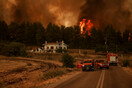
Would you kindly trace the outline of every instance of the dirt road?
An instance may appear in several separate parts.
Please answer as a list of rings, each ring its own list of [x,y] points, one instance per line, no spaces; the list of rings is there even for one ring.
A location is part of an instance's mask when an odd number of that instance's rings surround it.
[[[118,67],[112,67],[108,70],[102,70],[94,71],[86,72],[82,72],[74,77],[62,83],[55,87],[56,88],[132,88],[132,75],[131,75],[126,72],[120,67],[116,66]]]

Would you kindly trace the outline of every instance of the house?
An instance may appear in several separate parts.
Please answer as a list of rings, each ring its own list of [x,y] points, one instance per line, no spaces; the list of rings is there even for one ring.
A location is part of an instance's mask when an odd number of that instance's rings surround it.
[[[47,42],[46,40],[44,45],[43,43],[43,46],[44,52],[51,52],[56,53],[56,50],[59,49],[67,49],[67,44],[64,43],[64,41],[60,42],[57,41],[56,43],[47,43]]]

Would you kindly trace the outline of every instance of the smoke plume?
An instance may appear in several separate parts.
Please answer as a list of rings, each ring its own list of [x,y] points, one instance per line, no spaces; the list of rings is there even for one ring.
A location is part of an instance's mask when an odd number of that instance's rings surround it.
[[[109,24],[113,25],[115,29],[123,31],[123,30],[127,28],[131,28],[132,26],[132,0],[86,0],[86,3],[81,7],[81,11],[79,19],[80,21],[83,18],[91,19],[96,27],[104,27]]]
[[[82,4],[83,4],[85,0],[0,0],[0,9],[3,11],[0,11],[0,19],[4,20],[9,23],[12,21],[14,21],[18,23],[20,23],[24,21],[35,22],[40,22],[45,26],[50,22],[60,25],[70,26],[75,25],[78,21],[79,14],[80,12],[80,8]]]
[[[40,22],[45,26],[50,22],[54,23],[58,25],[63,25],[68,26],[79,25],[79,21],[81,21],[83,17],[84,18],[92,20],[92,21],[96,27],[104,27],[109,24],[112,24],[116,30],[117,29],[122,30],[122,31],[127,28],[131,28],[132,26],[132,0],[0,0],[0,20],[3,20],[7,22],[8,24],[13,21],[19,23],[24,22],[22,21],[35,22]]]

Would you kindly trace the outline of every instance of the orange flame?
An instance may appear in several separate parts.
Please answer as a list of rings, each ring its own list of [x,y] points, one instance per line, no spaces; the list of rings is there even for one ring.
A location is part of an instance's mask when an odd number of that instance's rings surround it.
[[[80,21],[80,26],[79,24],[80,28],[81,34],[85,34],[87,31],[89,36],[91,35],[90,31],[93,26],[93,23],[91,23],[91,20],[87,20],[86,22],[86,19],[82,19],[84,20]],[[85,31],[84,29],[85,27]]]

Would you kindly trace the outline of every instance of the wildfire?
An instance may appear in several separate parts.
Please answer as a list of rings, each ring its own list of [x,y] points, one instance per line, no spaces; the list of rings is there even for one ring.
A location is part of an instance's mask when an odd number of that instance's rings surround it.
[[[85,34],[87,31],[89,36],[91,35],[90,31],[93,26],[93,23],[91,23],[91,20],[82,19],[82,21],[80,21],[80,26],[79,24],[80,28],[81,34]]]

